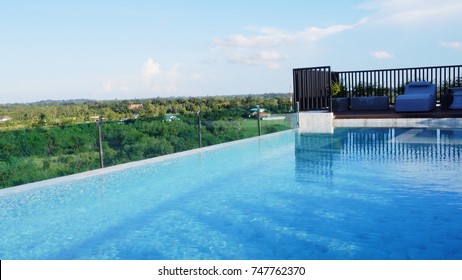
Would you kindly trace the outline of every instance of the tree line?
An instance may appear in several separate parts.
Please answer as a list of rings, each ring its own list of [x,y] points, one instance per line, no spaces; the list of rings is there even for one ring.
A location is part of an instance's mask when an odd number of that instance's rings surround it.
[[[167,114],[190,114],[198,111],[205,112],[213,111],[218,112],[224,110],[237,109],[241,109],[245,110],[256,105],[260,105],[274,113],[278,113],[287,112],[291,110],[290,100],[288,94],[266,94],[262,95],[232,96],[197,97],[163,98],[159,98],[136,100],[119,100],[105,101],[83,100],[57,101],[44,101],[27,104],[10,104],[0,105],[0,116],[10,116],[12,119],[6,122],[0,122],[0,129],[8,127],[12,128],[51,125],[64,125],[80,123],[92,121],[92,117],[97,116],[102,116],[109,121],[131,118],[135,115],[142,117],[158,117]],[[140,106],[133,108],[130,107],[135,104]]]

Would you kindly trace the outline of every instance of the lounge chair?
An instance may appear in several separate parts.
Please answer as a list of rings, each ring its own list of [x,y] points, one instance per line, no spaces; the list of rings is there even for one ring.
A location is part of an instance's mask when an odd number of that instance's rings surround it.
[[[397,96],[395,100],[395,112],[425,112],[430,111],[434,109],[436,105],[436,85],[430,82],[421,81],[419,82],[412,82],[406,85],[405,89],[404,94]]]

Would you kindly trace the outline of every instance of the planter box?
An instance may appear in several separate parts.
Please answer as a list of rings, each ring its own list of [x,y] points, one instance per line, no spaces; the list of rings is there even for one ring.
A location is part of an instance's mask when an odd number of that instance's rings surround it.
[[[351,97],[351,110],[385,110],[389,108],[389,97],[387,96],[369,96],[367,97]]]
[[[440,98],[440,104],[442,109],[447,110],[448,110],[451,105],[452,105],[453,101],[454,98],[452,94],[449,94],[445,93],[447,94],[442,94]]]
[[[449,88],[453,93],[453,99],[452,103],[449,108],[452,109],[462,109],[462,87],[452,87],[454,88]]]
[[[348,110],[349,106],[349,98],[347,97],[341,97],[339,98],[332,98],[332,111],[335,112],[339,112]]]

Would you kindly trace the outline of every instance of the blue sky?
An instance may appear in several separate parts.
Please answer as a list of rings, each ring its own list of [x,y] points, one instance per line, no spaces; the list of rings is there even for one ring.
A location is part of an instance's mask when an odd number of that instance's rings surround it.
[[[335,70],[360,70],[384,68],[462,64],[462,0],[434,0],[294,1],[290,0],[278,1],[235,0],[231,1],[195,0],[157,1],[107,1],[101,0],[83,1],[30,1],[0,1],[0,103],[28,102],[50,99],[126,99],[176,96],[191,96],[245,94],[255,94],[271,92],[290,92],[293,68],[330,65]]]

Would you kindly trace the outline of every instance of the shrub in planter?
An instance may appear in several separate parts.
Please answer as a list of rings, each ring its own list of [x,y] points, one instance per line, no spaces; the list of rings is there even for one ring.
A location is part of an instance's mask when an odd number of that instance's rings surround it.
[[[452,93],[448,90],[444,90],[446,91],[441,95],[440,100],[440,102],[441,108],[445,110],[449,109],[449,108],[453,102],[454,97],[453,97]]]
[[[353,96],[350,100],[350,106],[351,110],[385,110],[389,108],[389,98],[386,94],[388,93],[388,89],[376,86],[377,85],[360,83],[353,88]]]
[[[462,85],[462,77],[460,77],[452,81],[445,81],[443,84],[443,88],[441,93],[440,102],[441,108],[445,110],[449,108],[452,104],[454,100],[454,96],[452,90],[450,90],[450,88],[457,87],[461,87]]]
[[[347,92],[344,86],[339,82],[334,82],[331,87],[332,99],[332,111],[335,112],[345,111],[348,110],[349,106],[349,99],[347,96]]]

